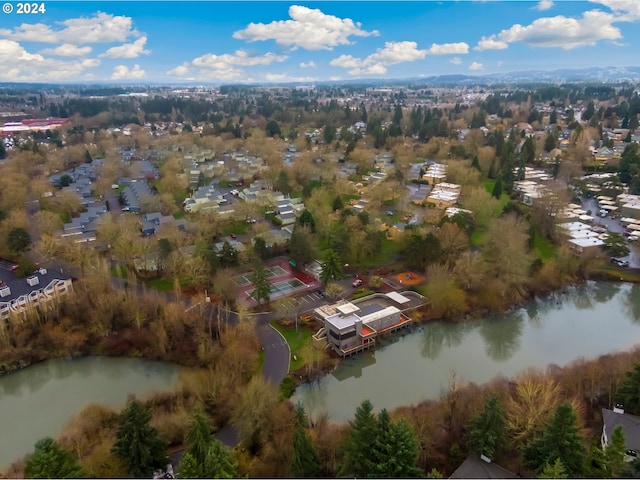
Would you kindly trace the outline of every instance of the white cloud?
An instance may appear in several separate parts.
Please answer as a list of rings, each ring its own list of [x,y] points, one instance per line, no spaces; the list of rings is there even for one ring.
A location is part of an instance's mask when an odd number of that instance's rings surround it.
[[[603,5],[612,10],[617,21],[626,22],[632,22],[640,20],[640,2],[637,0],[589,0],[589,1]]]
[[[534,47],[559,47],[567,50],[582,46],[593,45],[602,40],[619,40],[622,36],[620,30],[611,23],[615,21],[614,15],[597,10],[591,10],[583,13],[582,18],[573,18],[562,16],[540,18],[525,27],[517,23],[511,27],[489,37],[482,37],[475,50],[506,49],[510,43],[521,42]]]
[[[55,81],[76,78],[87,69],[100,65],[100,59],[81,59],[67,60],[48,58],[41,54],[34,54],[29,52],[18,42],[11,40],[0,39],[0,64],[4,65],[0,72],[0,81]]]
[[[483,70],[484,68],[483,64],[476,62],[474,62],[469,65],[468,69],[471,70],[475,71],[479,70]]]
[[[535,9],[540,10],[538,11],[543,11],[551,9],[554,5],[554,4],[553,0],[540,0],[536,6]]]
[[[354,36],[366,37],[380,34],[376,31],[366,31],[361,28],[361,24],[348,18],[342,18],[325,14],[320,10],[292,4],[288,11],[291,20],[274,21],[268,24],[258,23],[250,23],[245,29],[234,32],[233,38],[250,41],[250,42],[259,41],[274,40],[278,45],[300,47],[310,50],[332,50],[335,46],[351,44],[349,37]]]
[[[349,69],[349,75],[384,75],[387,71],[387,66],[424,59],[427,54],[427,50],[418,50],[416,42],[408,41],[401,42],[385,42],[385,47],[363,59],[354,57],[350,55],[343,55],[331,61],[330,65]]]
[[[232,54],[225,54],[217,55],[209,53],[196,58],[190,62],[186,62],[181,65],[167,71],[167,75],[186,78],[197,73],[197,78],[201,78],[211,80],[243,80],[248,81],[245,71],[239,67],[265,66],[277,62],[284,62],[289,56],[271,53],[267,53],[259,56],[250,54],[243,50],[238,50]]]
[[[476,47],[473,48],[478,51],[491,50],[496,50],[507,49],[508,45],[506,42],[496,39],[496,35],[492,35],[491,37],[487,37],[483,36]]]
[[[139,57],[141,55],[146,55],[150,53],[150,50],[146,50],[144,47],[147,41],[147,36],[143,36],[131,43],[109,48],[106,52],[100,56],[111,58],[121,58],[130,59]]]
[[[89,46],[79,47],[75,45],[67,44],[63,44],[55,48],[51,48],[42,50],[40,54],[46,55],[50,55],[66,57],[83,56],[88,55],[93,49]]]
[[[315,68],[316,66],[315,62],[311,61],[310,61],[306,63],[304,62],[302,62],[299,64],[300,68]]]
[[[455,65],[459,65],[463,62],[462,61],[459,57],[452,57],[454,58],[450,59],[450,63],[451,63]]]
[[[138,64],[136,64],[130,69],[125,65],[119,65],[115,67],[111,76],[111,80],[123,80],[138,79],[145,78],[146,74],[145,70],[142,70]]]
[[[12,29],[0,29],[0,37],[12,40],[47,43],[66,43],[74,45],[97,43],[124,42],[127,38],[139,36],[139,32],[133,28],[133,22],[131,17],[113,15],[101,12],[97,12],[94,16],[68,19],[57,23],[63,28],[56,28],[42,23],[32,24],[24,23]]]
[[[435,43],[429,48],[428,53],[430,55],[438,55],[461,54],[467,54],[469,51],[469,45],[463,41],[458,43],[436,44]]]

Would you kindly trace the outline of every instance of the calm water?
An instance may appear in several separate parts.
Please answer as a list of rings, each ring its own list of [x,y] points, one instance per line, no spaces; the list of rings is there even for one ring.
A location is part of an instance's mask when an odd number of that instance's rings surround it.
[[[151,392],[172,389],[177,386],[179,367],[171,364],[140,359],[96,357],[88,357],[72,360],[54,360],[32,366],[12,374],[0,377],[0,470],[8,467],[10,463],[32,450],[35,442],[39,439],[47,436],[56,437],[68,421],[90,403],[100,403],[113,407],[123,407],[129,393],[134,394],[141,398]]]
[[[528,367],[544,367],[550,364],[563,366],[580,357],[590,358],[611,352],[630,349],[640,341],[640,286],[602,282],[589,282],[586,286],[572,288],[544,299],[533,301],[509,314],[461,323],[435,322],[419,326],[410,332],[400,333],[375,350],[359,354],[342,362],[336,371],[315,383],[304,385],[297,389],[292,401],[301,401],[312,416],[324,412],[337,422],[352,419],[357,406],[365,399],[370,399],[376,409],[391,408],[418,403],[423,400],[437,398],[448,385],[453,372],[457,380],[484,383],[498,376],[511,377]]]

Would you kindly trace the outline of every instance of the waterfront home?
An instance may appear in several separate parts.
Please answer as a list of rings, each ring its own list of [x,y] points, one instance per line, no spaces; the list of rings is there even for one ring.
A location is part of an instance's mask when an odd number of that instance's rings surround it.
[[[52,271],[42,268],[35,271],[29,276],[25,278],[17,278],[14,272],[18,266],[5,260],[0,260],[0,321],[5,322],[11,317],[37,307],[43,309],[52,301],[72,291],[73,287],[71,278],[62,271]]]
[[[392,332],[409,325],[412,320],[402,313],[408,309],[415,308],[423,304],[424,297],[414,292],[392,292],[385,294],[375,294],[350,302],[343,300],[336,303],[319,307],[314,310],[314,316],[322,323],[322,327],[314,334],[314,338],[317,342],[326,341],[326,347],[330,348],[343,357],[350,355],[375,346],[376,339],[381,333]]]

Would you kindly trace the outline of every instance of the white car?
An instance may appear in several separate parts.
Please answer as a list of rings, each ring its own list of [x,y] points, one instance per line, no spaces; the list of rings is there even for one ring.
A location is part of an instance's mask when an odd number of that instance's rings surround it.
[[[636,235],[631,235],[626,239],[630,242],[633,241],[637,241],[640,237],[639,237]]]

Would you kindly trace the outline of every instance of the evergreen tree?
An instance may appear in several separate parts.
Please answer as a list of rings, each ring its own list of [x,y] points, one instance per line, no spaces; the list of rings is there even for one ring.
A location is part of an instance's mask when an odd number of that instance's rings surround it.
[[[281,130],[278,123],[274,120],[271,120],[267,123],[266,128],[266,132],[267,136],[272,137],[281,135]]]
[[[400,419],[390,424],[387,416],[386,420],[381,422],[379,419],[378,426],[376,449],[378,454],[375,471],[375,476],[379,478],[419,478],[423,476],[423,473],[416,465],[419,455],[419,443],[411,427],[405,419]]]
[[[341,473],[365,478],[370,475],[374,475],[376,464],[378,459],[372,457],[372,453],[375,446],[375,442],[378,425],[373,411],[373,407],[369,400],[364,400],[356,410],[354,421],[349,421],[350,431],[343,447],[344,457]]]
[[[293,439],[293,449],[290,467],[290,473],[295,478],[312,478],[320,475],[320,463],[317,451],[311,439],[306,433],[307,417],[302,404],[298,403],[295,408],[295,415]]]
[[[526,468],[541,473],[546,465],[551,463],[558,459],[562,462],[568,476],[572,478],[580,477],[584,471],[586,458],[586,453],[583,441],[579,434],[576,424],[577,418],[572,406],[567,401],[557,407],[550,421],[539,436],[526,445],[523,456],[523,464]]]
[[[237,266],[238,263],[237,252],[231,245],[228,241],[225,241],[220,252],[219,259],[219,263],[223,268],[227,268]]]
[[[287,171],[283,169],[279,173],[277,178],[274,184],[274,189],[286,195],[291,192],[291,188],[289,184],[289,180],[288,176]]]
[[[569,478],[562,463],[560,459],[556,458],[553,464],[547,463],[538,478],[543,479],[564,479]]]
[[[305,209],[302,213],[298,219],[298,224],[303,227],[307,225],[311,232],[311,233],[315,233],[315,222],[312,215],[309,211],[310,210]]]
[[[550,117],[549,123],[552,125],[557,124],[557,113],[555,110],[551,112]]]
[[[557,141],[554,134],[553,133],[549,133],[546,138],[545,141],[544,145],[544,149],[546,152],[550,152],[554,149],[556,148],[556,143]]]
[[[252,283],[254,288],[252,295],[259,305],[264,301],[266,303],[270,301],[271,286],[268,281],[265,268],[261,262],[259,262],[254,265],[254,270],[250,277]]]
[[[189,421],[189,425],[185,435],[185,439],[186,453],[190,454],[198,464],[203,464],[205,460],[209,446],[212,440],[211,425],[209,418],[201,405],[197,405],[192,412]]]
[[[238,477],[238,466],[228,448],[224,445],[219,440],[214,437],[210,443],[204,463],[203,472],[205,478],[234,478]]]
[[[342,276],[342,262],[339,256],[335,251],[330,249],[326,252],[325,258],[321,265],[322,268],[320,277],[322,281],[325,285],[331,281],[340,279]]]
[[[31,244],[31,240],[29,235],[25,228],[17,227],[12,229],[8,232],[7,243],[10,250],[15,253],[19,253],[25,251],[27,247]]]
[[[477,155],[474,155],[471,165],[471,167],[476,169],[477,171],[481,171],[481,170],[478,157]]]
[[[154,427],[150,426],[151,414],[135,397],[130,396],[126,406],[120,416],[119,425],[116,435],[116,440],[111,452],[123,460],[132,474],[137,477],[149,477],[157,467],[165,467],[168,460],[165,442],[159,437],[158,432]]]
[[[203,463],[197,461],[189,452],[185,453],[180,462],[177,472],[179,478],[193,479],[204,478],[203,469]]]
[[[45,438],[36,442],[34,453],[28,457],[25,466],[25,478],[84,478],[86,475],[76,461],[71,453],[59,445],[56,441],[51,438]]]
[[[605,456],[607,471],[610,477],[615,478],[622,476],[625,472],[626,462],[625,464],[626,442],[624,433],[621,426],[619,424],[611,434],[611,441],[605,451]]]
[[[468,446],[478,454],[482,454],[490,458],[494,458],[494,455],[499,455],[506,448],[507,440],[505,414],[496,395],[492,395],[485,404],[482,412],[472,419],[470,427]]]
[[[334,199],[332,205],[333,211],[342,210],[344,207],[344,203],[339,195],[337,195]]]
[[[269,257],[269,251],[267,247],[266,242],[262,237],[259,236],[254,238],[254,244],[253,248],[258,257],[263,260]]]
[[[502,175],[498,175],[492,192],[492,196],[498,199],[500,199],[503,190],[502,181]]]

